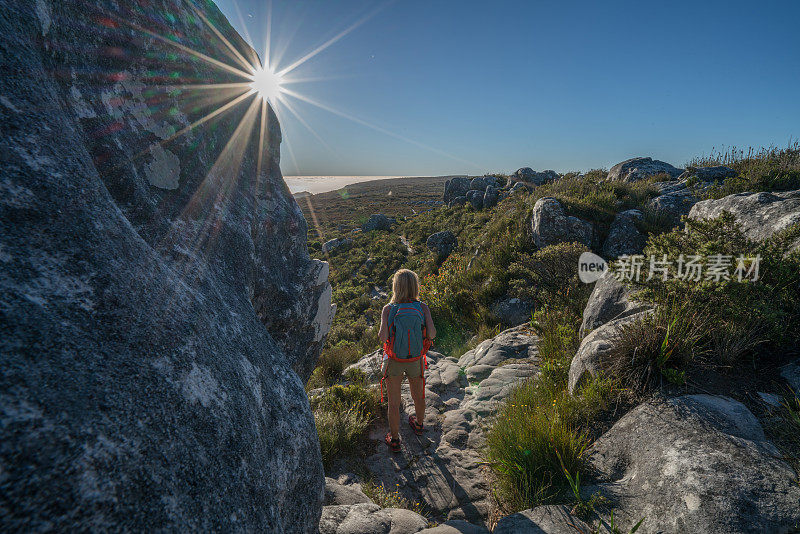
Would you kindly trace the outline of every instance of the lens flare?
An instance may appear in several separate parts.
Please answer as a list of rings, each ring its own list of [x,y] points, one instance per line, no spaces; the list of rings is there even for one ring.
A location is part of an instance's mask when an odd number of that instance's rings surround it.
[[[254,70],[251,79],[250,87],[257,92],[262,99],[267,100],[274,104],[282,92],[281,87],[283,80],[281,76],[268,67],[259,67]]]

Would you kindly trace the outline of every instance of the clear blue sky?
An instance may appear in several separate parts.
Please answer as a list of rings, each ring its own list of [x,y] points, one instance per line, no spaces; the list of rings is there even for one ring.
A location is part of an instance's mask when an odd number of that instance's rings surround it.
[[[390,3],[352,32],[292,72],[295,77],[326,79],[286,86],[317,101],[407,139],[413,143],[377,131],[294,99],[291,104],[328,146],[323,145],[295,117],[283,112],[282,128],[295,157],[282,145],[282,169],[285,175],[432,175],[512,171],[522,166],[563,171],[607,167],[632,156],[649,155],[680,166],[690,158],[722,145],[750,146],[783,145],[800,134],[800,1],[531,1],[403,0]],[[286,66],[367,15],[380,3],[360,0],[272,0],[273,52],[286,48],[280,66]],[[241,34],[246,29],[262,55],[269,0],[215,0]]]

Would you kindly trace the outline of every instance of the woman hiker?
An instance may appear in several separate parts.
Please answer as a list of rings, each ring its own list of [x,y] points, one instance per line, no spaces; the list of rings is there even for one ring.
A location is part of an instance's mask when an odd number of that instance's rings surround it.
[[[401,451],[399,434],[401,393],[401,386],[404,373],[408,378],[416,413],[408,418],[409,424],[417,435],[421,435],[424,429],[425,403],[424,394],[425,388],[424,369],[427,365],[425,355],[437,333],[428,306],[419,300],[419,281],[416,273],[407,269],[400,269],[394,274],[392,286],[393,295],[391,301],[382,310],[379,338],[383,345],[384,356],[382,366],[381,393],[383,395],[383,382],[387,382],[388,400],[388,417],[390,432],[385,436],[385,440],[391,451],[396,453]]]

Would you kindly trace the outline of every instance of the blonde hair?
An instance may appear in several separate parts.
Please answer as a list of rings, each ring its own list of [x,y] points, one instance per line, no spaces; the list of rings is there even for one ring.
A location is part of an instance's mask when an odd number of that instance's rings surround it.
[[[419,281],[416,273],[407,269],[400,269],[393,275],[392,290],[392,296],[391,303],[395,303],[415,301],[419,299]]]

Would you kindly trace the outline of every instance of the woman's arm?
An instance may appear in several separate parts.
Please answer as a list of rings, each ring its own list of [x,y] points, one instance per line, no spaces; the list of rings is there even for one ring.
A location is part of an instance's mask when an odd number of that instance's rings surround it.
[[[388,318],[390,309],[390,305],[386,304],[382,311],[380,328],[379,331],[379,339],[382,343],[386,341],[389,337],[388,326]]]
[[[429,339],[434,339],[437,334],[436,329],[433,322],[430,310],[426,304],[422,302],[422,307],[424,312],[426,325],[426,334]]]

